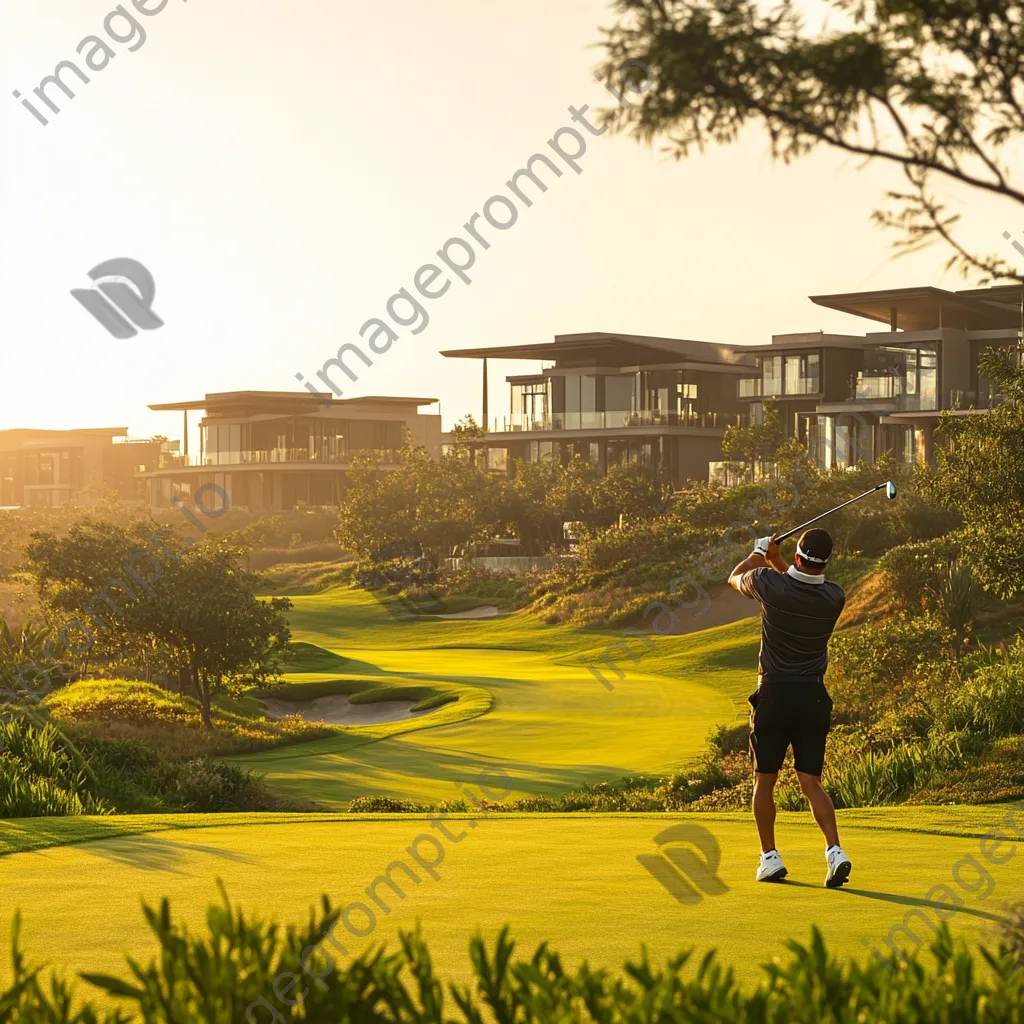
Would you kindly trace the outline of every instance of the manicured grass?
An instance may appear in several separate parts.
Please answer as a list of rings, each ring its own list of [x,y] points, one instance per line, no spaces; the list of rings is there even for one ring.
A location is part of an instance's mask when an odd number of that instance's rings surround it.
[[[559,793],[582,785],[638,774],[667,774],[699,754],[711,726],[734,719],[756,669],[757,620],[683,637],[629,636],[622,647],[620,633],[547,626],[522,613],[493,620],[397,619],[365,592],[339,588],[321,594],[295,597],[291,620],[295,639],[349,659],[330,672],[322,671],[323,654],[310,672],[301,662],[287,676],[285,696],[296,699],[346,687],[384,686],[373,697],[421,699],[416,686],[456,692],[460,698],[423,717],[389,725],[354,729],[338,737],[240,758],[238,763],[266,774],[268,786],[285,794],[316,800],[329,809],[341,809],[355,796],[376,795],[435,801],[457,798],[456,783],[468,781],[483,769],[508,773],[516,795]],[[580,661],[597,664],[614,689],[609,692]],[[599,659],[610,650],[622,677]]]
[[[1007,862],[989,866],[993,887],[985,900],[970,891],[978,875],[962,866],[958,885],[952,872],[967,854],[979,858],[980,837],[1007,815],[1007,807],[878,809],[840,813],[844,845],[855,863],[850,887],[832,892],[823,888],[824,861],[821,837],[807,814],[780,814],[779,841],[791,874],[785,885],[754,884],[757,844],[746,814],[662,815],[452,817],[445,822],[456,842],[443,841],[443,860],[425,839],[418,848],[424,860],[436,861],[437,880],[429,877],[406,852],[420,834],[441,835],[416,817],[326,816],[191,816],[183,830],[181,818],[135,822],[154,831],[0,857],[0,871],[18,884],[0,887],[0,921],[6,926],[16,906],[23,910],[25,951],[69,971],[110,971],[120,968],[125,948],[147,959],[154,947],[140,912],[140,902],[169,897],[177,915],[200,927],[207,904],[217,900],[216,879],[222,878],[231,897],[248,909],[284,921],[305,920],[307,908],[326,892],[338,907],[357,902],[374,907],[364,890],[397,857],[411,865],[420,879],[401,900],[383,884],[377,889],[391,913],[378,912],[375,930],[363,939],[338,931],[351,954],[394,935],[420,918],[440,970],[463,978],[466,942],[478,926],[491,933],[509,921],[525,952],[546,938],[572,964],[585,957],[595,965],[616,966],[646,943],[657,959],[691,944],[703,951],[715,945],[748,981],[759,964],[782,952],[786,937],[804,938],[815,922],[843,954],[863,959],[867,944],[886,952],[885,937],[905,920],[924,942],[937,915],[924,898],[933,887],[945,883],[965,903],[950,923],[957,935],[983,937],[998,918],[1002,900],[1019,892],[1020,838],[997,852]],[[720,851],[719,885],[692,904],[679,903],[637,860],[638,855],[658,855],[657,834],[684,821],[707,830]],[[53,832],[54,822],[16,822],[19,845]],[[351,922],[365,930],[366,916],[354,909]],[[1024,837],[1024,813],[1017,811],[1017,830]],[[10,825],[0,825],[0,837],[11,841]],[[98,820],[78,824],[80,837]],[[124,819],[103,826],[120,830]]]

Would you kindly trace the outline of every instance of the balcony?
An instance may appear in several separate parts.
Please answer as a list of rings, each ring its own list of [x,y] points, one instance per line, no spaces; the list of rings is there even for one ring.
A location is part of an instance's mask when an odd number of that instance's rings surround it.
[[[514,415],[495,422],[496,432],[555,431],[583,431],[605,429],[629,429],[659,427],[675,427],[721,429],[731,425],[742,426],[748,421],[746,415],[737,413],[697,412],[689,409],[679,414],[652,410],[634,412],[557,413],[543,416]]]
[[[851,390],[850,401],[866,401],[895,400],[903,396],[905,383],[902,378],[894,376],[869,376],[856,379]]]
[[[214,468],[249,465],[306,464],[349,464],[358,451],[352,450],[327,455],[319,452],[310,452],[308,448],[289,449],[278,448],[269,450],[210,453],[199,456],[189,456],[163,452],[159,457],[158,470],[193,468]],[[392,449],[373,449],[373,453],[382,463],[398,463],[398,452]]]

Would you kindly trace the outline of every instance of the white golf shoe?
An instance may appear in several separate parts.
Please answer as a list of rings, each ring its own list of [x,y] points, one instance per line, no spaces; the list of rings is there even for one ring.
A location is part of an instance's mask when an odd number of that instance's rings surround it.
[[[756,882],[770,882],[781,881],[787,874],[787,870],[777,849],[761,854],[756,876]]]
[[[824,885],[829,888],[835,888],[840,887],[848,881],[852,867],[851,862],[840,846],[836,845],[826,849],[826,858],[828,869]]]

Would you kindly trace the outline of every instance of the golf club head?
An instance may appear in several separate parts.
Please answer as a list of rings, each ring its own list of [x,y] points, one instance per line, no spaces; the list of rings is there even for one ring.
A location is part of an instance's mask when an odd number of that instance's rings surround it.
[[[886,497],[890,500],[897,498],[897,489],[895,483],[889,480],[885,485],[885,489]]]

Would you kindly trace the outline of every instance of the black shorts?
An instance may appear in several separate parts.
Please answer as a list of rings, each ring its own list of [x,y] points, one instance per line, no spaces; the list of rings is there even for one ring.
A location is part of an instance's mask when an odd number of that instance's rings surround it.
[[[772,774],[780,770],[788,748],[792,744],[796,771],[820,777],[823,770],[827,735],[830,729],[833,704],[822,680],[787,681],[763,680],[757,691],[747,699],[751,706],[750,725],[750,750],[756,772]]]

